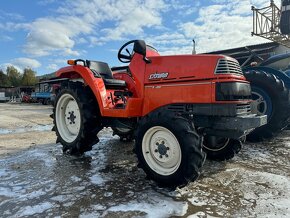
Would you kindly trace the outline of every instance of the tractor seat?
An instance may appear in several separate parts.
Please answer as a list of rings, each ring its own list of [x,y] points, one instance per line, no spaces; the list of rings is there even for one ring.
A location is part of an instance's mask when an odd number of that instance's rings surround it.
[[[88,61],[87,59],[86,63],[88,67],[89,67],[96,77],[102,77],[106,88],[109,89],[124,89],[127,87],[126,82],[122,80],[114,79],[112,72],[107,63],[103,62],[95,61]]]

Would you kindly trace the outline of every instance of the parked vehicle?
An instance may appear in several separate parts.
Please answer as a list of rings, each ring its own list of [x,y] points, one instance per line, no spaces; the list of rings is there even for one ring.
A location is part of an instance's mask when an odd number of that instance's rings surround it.
[[[0,102],[5,102],[9,101],[10,98],[5,96],[5,92],[0,92]]]
[[[290,79],[289,74],[285,73],[289,70],[290,62],[290,53],[277,55],[271,57],[266,60],[264,60],[255,53],[251,51],[251,55],[248,59],[248,63],[244,63],[243,71],[246,78],[251,83],[253,103],[252,108],[255,113],[262,115],[267,115],[268,119],[268,123],[267,124],[256,129],[247,136],[247,139],[251,141],[260,141],[274,137],[285,128],[289,125],[290,109]],[[258,57],[260,61],[259,63],[249,64],[251,60]]]
[[[163,185],[170,186],[181,186],[197,179],[200,173],[205,157],[204,150],[213,159],[228,159],[233,157],[241,148],[240,138],[247,134],[255,128],[265,124],[267,119],[266,115],[260,116],[252,114],[250,105],[251,99],[251,91],[249,82],[245,79],[239,64],[235,59],[221,55],[186,55],[162,56],[153,48],[141,40],[133,40],[123,44],[118,53],[118,59],[122,62],[130,65],[111,69],[106,62],[76,59],[67,61],[70,66],[59,69],[56,73],[61,86],[57,96],[52,116],[54,120],[54,130],[57,136],[57,141],[63,145],[64,152],[76,155],[91,150],[93,145],[98,142],[97,133],[104,127],[111,127],[115,129],[127,129],[133,132],[135,136],[135,152],[138,158],[140,167],[147,173],[148,177]],[[128,50],[131,45],[132,51]]]
[[[31,93],[31,97],[32,101],[42,103],[43,105],[47,105],[52,104],[52,101],[54,97],[52,93],[53,89],[51,85],[47,83],[39,82],[36,87],[35,92]]]

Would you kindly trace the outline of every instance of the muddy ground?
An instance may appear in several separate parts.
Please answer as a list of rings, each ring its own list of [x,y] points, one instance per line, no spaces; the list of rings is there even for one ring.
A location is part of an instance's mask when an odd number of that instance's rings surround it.
[[[34,105],[0,104],[0,217],[117,217],[238,217],[290,217],[290,131],[286,131],[274,140],[268,142],[256,144],[245,143],[243,150],[233,160],[226,162],[218,162],[206,161],[202,174],[198,181],[178,190],[169,190],[157,187],[155,183],[147,180],[144,173],[136,166],[136,159],[132,152],[133,143],[121,143],[117,136],[112,137],[111,129],[106,129],[99,133],[100,142],[94,146],[93,150],[78,158],[62,154],[61,145],[55,145],[55,134],[50,131],[53,122],[49,117],[51,110],[50,106]]]

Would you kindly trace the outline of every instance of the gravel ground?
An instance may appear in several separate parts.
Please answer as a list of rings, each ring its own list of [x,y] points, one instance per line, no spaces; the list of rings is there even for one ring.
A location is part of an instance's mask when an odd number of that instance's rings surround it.
[[[241,152],[232,160],[225,162],[218,162],[206,161],[202,174],[198,181],[178,190],[169,190],[157,187],[155,183],[147,180],[145,175],[136,165],[137,160],[132,153],[133,143],[126,143],[120,142],[117,136],[112,137],[111,129],[105,129],[99,133],[100,142],[94,146],[92,151],[88,152],[82,157],[72,157],[62,153],[61,145],[55,145],[55,134],[50,131],[53,121],[48,117],[52,109],[48,106],[21,104],[0,104],[0,211],[1,217],[99,217],[219,217],[289,217],[290,213],[290,140],[290,131],[286,131],[274,140],[257,144],[246,144]]]

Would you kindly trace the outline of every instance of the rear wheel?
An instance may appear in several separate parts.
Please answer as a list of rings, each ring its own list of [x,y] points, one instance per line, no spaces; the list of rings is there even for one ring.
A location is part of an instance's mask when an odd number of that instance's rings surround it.
[[[153,112],[142,119],[139,123],[137,130],[135,142],[135,150],[139,161],[139,165],[146,173],[149,178],[164,186],[183,186],[192,181],[196,180],[200,173],[205,157],[205,155],[202,150],[202,138],[197,133],[190,121],[182,117],[176,116],[169,112]]]
[[[207,158],[212,160],[221,161],[228,160],[232,158],[241,150],[242,146],[242,144],[240,140],[238,140],[222,137],[206,135],[204,138],[203,146],[203,150],[207,153]]]
[[[54,126],[53,130],[55,130],[57,137],[57,142],[60,142],[63,146],[63,151],[74,155],[78,155],[83,153],[92,149],[92,145],[98,142],[97,134],[101,129],[99,118],[98,107],[97,103],[89,88],[83,87],[82,84],[74,84],[72,83],[69,87],[62,90],[58,94],[53,112]]]
[[[288,92],[282,80],[281,80],[274,75],[266,72],[262,71],[251,70],[244,73],[247,80],[251,83],[252,93],[252,97],[254,101],[253,105],[253,109],[257,114],[262,115],[267,115],[268,119],[267,124],[256,129],[247,136],[247,140],[252,141],[260,141],[264,139],[270,138],[276,135],[283,129],[287,126],[288,122],[287,121],[289,116],[288,105],[289,105]]]

